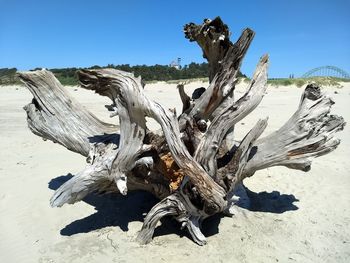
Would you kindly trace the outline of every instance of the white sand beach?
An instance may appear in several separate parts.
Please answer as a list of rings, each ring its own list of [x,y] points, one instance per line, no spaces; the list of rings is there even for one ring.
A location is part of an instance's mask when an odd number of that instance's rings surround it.
[[[152,243],[140,246],[134,239],[141,228],[144,215],[157,201],[147,193],[129,193],[127,197],[117,195],[91,196],[73,205],[65,205],[61,208],[51,208],[49,202],[54,190],[85,166],[85,158],[49,141],[45,141],[31,133],[26,122],[26,114],[22,107],[31,101],[32,96],[24,86],[2,86],[0,92],[0,262],[207,262],[350,262],[350,125],[337,135],[343,141],[334,152],[314,160],[311,171],[306,173],[281,167],[274,167],[259,172],[244,182],[251,192],[252,208],[248,210],[243,209],[234,218],[216,216],[205,221],[202,232],[207,236],[208,244],[202,247],[195,244],[175,220],[168,218],[157,228]],[[298,88],[294,86],[278,87],[269,86],[262,102],[254,112],[236,126],[236,138],[242,138],[258,119],[269,116],[269,124],[263,136],[279,128],[293,113],[297,107],[304,87]],[[77,87],[67,87],[71,94],[86,107],[103,120],[116,123],[118,118],[110,118],[104,105],[109,103],[108,99]],[[145,86],[146,94],[168,108],[175,108],[180,114],[182,105],[176,89],[176,85],[159,82]],[[334,99],[333,113],[343,116],[346,121],[350,122],[350,83],[342,83],[343,88],[327,87],[322,88]],[[186,92],[207,84],[194,81],[186,86]],[[246,84],[240,83],[236,93],[237,98],[243,94]],[[149,122],[150,127],[156,128],[155,122]]]

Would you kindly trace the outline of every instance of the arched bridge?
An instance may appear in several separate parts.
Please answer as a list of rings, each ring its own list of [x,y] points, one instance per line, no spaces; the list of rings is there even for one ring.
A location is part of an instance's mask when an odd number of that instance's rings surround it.
[[[345,71],[337,67],[333,66],[321,66],[323,67],[318,67],[311,70],[302,75],[302,78],[314,77],[318,76],[333,77],[343,78],[350,79],[350,74]]]

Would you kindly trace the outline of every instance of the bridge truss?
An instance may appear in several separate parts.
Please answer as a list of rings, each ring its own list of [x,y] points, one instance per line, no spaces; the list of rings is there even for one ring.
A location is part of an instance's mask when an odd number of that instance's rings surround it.
[[[336,77],[341,78],[350,79],[350,74],[345,71],[337,67],[333,66],[321,66],[323,67],[318,67],[311,70],[310,70],[303,75],[302,74],[302,78],[314,77],[318,76],[329,77]]]

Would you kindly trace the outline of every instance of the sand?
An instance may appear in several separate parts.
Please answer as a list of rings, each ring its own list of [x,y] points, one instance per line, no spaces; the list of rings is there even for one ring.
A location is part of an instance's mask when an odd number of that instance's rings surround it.
[[[348,126],[339,136],[343,140],[337,150],[326,156],[316,159],[310,172],[306,173],[281,167],[270,168],[259,172],[244,182],[251,191],[253,205],[250,210],[243,210],[233,218],[217,216],[209,219],[204,223],[203,230],[209,244],[201,248],[195,244],[173,219],[165,220],[156,230],[154,239],[149,245],[141,246],[134,239],[141,227],[144,215],[157,201],[147,193],[131,193],[126,197],[114,195],[91,196],[78,203],[57,208],[50,208],[49,200],[55,189],[73,175],[84,168],[85,162],[83,157],[49,141],[44,141],[31,133],[26,124],[26,114],[21,108],[33,98],[24,87],[9,86],[0,88],[0,262],[190,262],[350,262],[350,161],[350,130]],[[256,120],[269,116],[269,125],[264,134],[271,132],[281,126],[296,109],[303,88],[289,87],[269,87],[261,105],[249,116],[236,126],[237,136],[241,137],[252,127]],[[147,94],[170,109],[176,106],[177,112],[181,112],[181,104],[174,84],[157,83],[145,86]],[[110,119],[104,107],[109,100],[79,88],[68,87],[69,91],[86,107],[106,121],[117,122],[117,118]],[[350,121],[350,87],[349,83],[340,88],[324,88],[336,102],[332,111]],[[205,86],[205,83],[191,83],[186,89],[190,91],[199,86]],[[244,89],[241,84],[236,95],[241,95]],[[156,128],[156,124],[152,121],[149,126]]]

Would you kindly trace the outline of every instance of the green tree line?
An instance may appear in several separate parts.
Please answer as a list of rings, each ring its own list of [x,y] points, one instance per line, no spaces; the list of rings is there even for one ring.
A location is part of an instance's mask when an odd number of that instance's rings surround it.
[[[195,63],[193,62],[180,69],[173,68],[167,65],[154,65],[150,66],[146,65],[139,65],[131,66],[128,64],[117,65],[109,64],[107,66],[103,67],[96,65],[87,69],[109,68],[113,68],[129,72],[133,72],[137,76],[141,76],[144,81],[163,81],[184,79],[203,78],[208,77],[208,69],[209,71],[208,63]],[[55,69],[50,69],[55,75],[58,79],[63,85],[77,85],[78,83],[76,72],[80,68],[53,68]],[[0,70],[0,85],[16,84],[18,81],[15,74],[17,70],[16,68],[4,68]],[[239,76],[243,76],[240,72]]]

